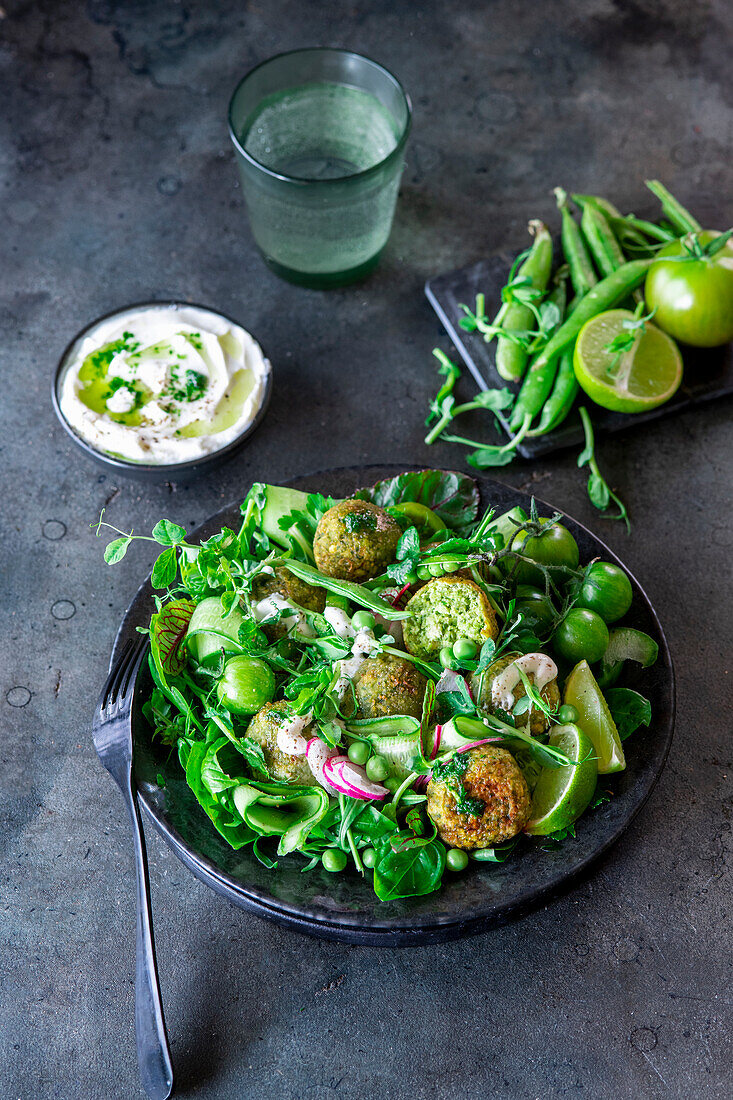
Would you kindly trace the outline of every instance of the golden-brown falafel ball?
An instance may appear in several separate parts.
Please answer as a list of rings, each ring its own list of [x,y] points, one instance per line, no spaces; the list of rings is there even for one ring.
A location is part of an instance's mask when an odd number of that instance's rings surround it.
[[[484,745],[455,755],[446,765],[436,765],[427,790],[427,812],[437,827],[441,839],[450,846],[470,850],[492,847],[513,837],[523,829],[530,817],[531,797],[525,777],[511,754],[505,749],[491,745]]]
[[[401,532],[400,525],[383,509],[367,501],[348,499],[333,506],[321,517],[316,530],[313,547],[316,564],[319,570],[327,576],[359,582],[369,579],[383,572],[394,559]]]

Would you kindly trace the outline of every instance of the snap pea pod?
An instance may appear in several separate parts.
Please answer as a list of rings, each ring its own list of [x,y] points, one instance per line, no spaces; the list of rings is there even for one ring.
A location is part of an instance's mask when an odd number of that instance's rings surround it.
[[[591,318],[615,306],[636,288],[644,280],[652,259],[640,259],[627,262],[609,276],[599,282],[583,297],[567,319],[553,335],[545,347],[530,365],[513,409],[509,425],[512,432],[519,431],[525,424],[528,418],[533,419],[539,412],[550,393],[557,371],[557,357],[574,341],[584,324]]]
[[[561,352],[552,390],[543,407],[539,423],[537,427],[526,433],[528,437],[534,437],[548,433],[558,427],[567,418],[579,389],[574,371],[573,360],[573,348]]]
[[[570,269],[570,277],[574,292],[578,296],[583,298],[596,283],[597,279],[591,259],[579,228],[568,206],[566,192],[561,188],[555,188],[555,194],[558,208],[560,209],[562,221],[561,237],[564,254]]]
[[[624,255],[613,231],[605,215],[599,210],[587,204],[583,208],[581,220],[581,230],[586,243],[597,266],[602,276],[608,276],[620,267],[625,261]]]
[[[646,185],[660,201],[664,213],[674,228],[682,235],[701,231],[702,226],[668,190],[659,180],[646,180]]]
[[[548,228],[540,221],[531,221],[529,225],[530,232],[535,236],[529,255],[517,271],[517,278],[530,280],[525,289],[543,293],[547,286],[552,268],[552,240]],[[528,358],[528,351],[516,339],[500,334],[498,334],[495,362],[500,377],[508,381],[518,381],[524,373]],[[512,301],[500,319],[502,332],[518,334],[527,332],[536,327],[536,314],[529,304],[519,301]]]
[[[571,197],[574,202],[584,210],[586,206],[590,206],[600,212],[606,219],[621,246],[636,252],[649,251],[648,236],[658,239],[668,239],[668,235],[653,224],[635,218],[633,214],[624,216],[614,204],[602,196],[574,193]]]

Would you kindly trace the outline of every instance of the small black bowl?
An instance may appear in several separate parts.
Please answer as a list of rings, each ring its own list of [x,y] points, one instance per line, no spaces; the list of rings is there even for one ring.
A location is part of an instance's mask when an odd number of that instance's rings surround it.
[[[128,477],[152,482],[189,480],[220,465],[242,447],[262,422],[269,406],[272,390],[272,368],[268,373],[263,400],[254,420],[238,437],[222,448],[188,461],[168,464],[150,464],[134,462],[112,456],[99,450],[80,437],[69,424],[61,410],[59,387],[66,363],[73,347],[93,328],[101,322],[130,310],[153,306],[167,306],[200,309],[219,316],[231,324],[243,327],[240,323],[218,309],[196,303],[172,300],[163,300],[132,303],[114,310],[95,319],[77,333],[65,348],[55,371],[51,394],[53,407],[60,424],[78,447],[99,465]]]

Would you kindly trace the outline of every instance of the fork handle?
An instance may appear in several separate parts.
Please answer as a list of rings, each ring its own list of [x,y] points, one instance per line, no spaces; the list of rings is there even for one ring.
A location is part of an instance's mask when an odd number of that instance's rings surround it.
[[[173,1072],[161,1000],[155,952],[146,850],[139,808],[130,780],[129,788],[124,792],[133,832],[136,865],[137,899],[135,1014],[138,1059],[141,1082],[150,1100],[168,1100],[173,1090]]]

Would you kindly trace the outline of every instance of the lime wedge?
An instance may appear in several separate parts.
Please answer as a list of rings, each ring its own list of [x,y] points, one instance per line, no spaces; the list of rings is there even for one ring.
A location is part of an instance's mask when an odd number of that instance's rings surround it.
[[[599,774],[605,774],[624,770],[626,765],[624,754],[616,727],[605,699],[586,661],[584,660],[577,664],[570,674],[565,685],[564,702],[575,707],[579,713],[578,723],[594,745],[597,757]]]
[[[586,322],[577,338],[574,355],[574,369],[578,383],[593,401],[601,407],[619,412],[636,413],[652,409],[668,401],[681,384],[683,369],[681,354],[675,342],[659,328],[648,322],[628,350],[617,353],[607,348],[615,338],[634,332],[623,324],[634,321],[634,316],[629,310],[617,309],[604,312]]]
[[[524,831],[531,835],[544,836],[568,826],[578,819],[587,807],[595,791],[598,771],[594,746],[588,736],[576,725],[555,726],[549,738],[549,744],[565,751],[572,760],[580,762],[574,766],[554,768],[547,767],[543,768],[534,790],[531,807],[531,817]]]

